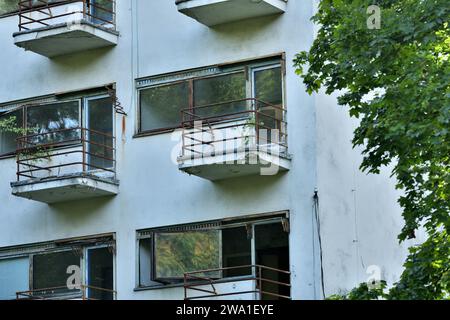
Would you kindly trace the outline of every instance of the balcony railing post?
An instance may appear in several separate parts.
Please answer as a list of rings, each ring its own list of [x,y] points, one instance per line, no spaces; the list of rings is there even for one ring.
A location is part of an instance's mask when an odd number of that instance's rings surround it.
[[[86,133],[85,128],[81,128],[82,147],[82,172],[85,173],[86,173]]]
[[[87,9],[88,3],[86,2],[90,0],[83,0],[83,19],[87,19],[86,18]]]

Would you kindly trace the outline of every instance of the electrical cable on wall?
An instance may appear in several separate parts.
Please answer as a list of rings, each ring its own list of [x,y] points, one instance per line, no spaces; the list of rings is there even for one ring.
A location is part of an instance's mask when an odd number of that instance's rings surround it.
[[[320,267],[321,277],[321,284],[322,294],[325,299],[324,273],[323,268],[322,242],[321,237],[320,225],[319,204],[319,200],[318,191],[316,190],[314,191],[313,202],[313,206],[315,219],[316,221],[318,238],[319,248]]]

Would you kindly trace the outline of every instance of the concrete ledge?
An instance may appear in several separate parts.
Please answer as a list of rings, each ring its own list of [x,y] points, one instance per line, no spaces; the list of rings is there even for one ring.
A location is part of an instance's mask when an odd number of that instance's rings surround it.
[[[67,23],[63,23],[46,27],[13,33],[15,46],[17,46],[50,58],[53,57],[104,47],[117,45],[119,33],[115,31],[99,26],[84,20],[73,24]]]
[[[199,158],[178,158],[179,170],[208,180],[215,181],[245,176],[256,175],[272,176],[290,170],[291,162],[289,157],[280,156],[261,151],[240,151],[242,152],[231,153]]]
[[[253,2],[250,0],[176,0],[177,7],[180,12],[208,26],[213,26],[246,19],[284,13],[287,7],[287,0],[261,0],[258,2]]]
[[[80,174],[76,175],[71,175],[41,179],[36,179],[11,183],[12,194],[16,196],[49,204],[97,197],[112,196],[119,193],[119,181],[108,178],[104,178],[92,175],[87,175]]]

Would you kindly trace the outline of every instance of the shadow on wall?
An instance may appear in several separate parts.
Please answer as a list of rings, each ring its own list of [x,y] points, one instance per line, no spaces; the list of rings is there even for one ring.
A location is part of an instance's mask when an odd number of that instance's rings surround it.
[[[255,196],[260,196],[266,194],[272,195],[274,190],[280,191],[278,187],[288,172],[281,172],[273,176],[260,176],[262,175],[247,176],[222,180],[213,182],[209,186],[213,188],[215,193],[224,198],[231,197],[237,201],[255,201]]]
[[[271,25],[281,19],[281,15],[274,15],[270,16],[256,18],[252,18],[240,21],[229,23],[208,27],[211,32],[224,39],[229,39],[238,38],[242,42],[249,41],[256,36],[260,36],[265,34],[265,30],[273,30],[273,26]]]
[[[104,48],[94,49],[86,51],[55,57],[50,60],[53,68],[58,72],[82,73],[88,70],[95,70],[94,66],[101,62],[104,64],[108,64],[107,56],[110,55],[114,48],[115,47],[106,47]]]
[[[99,221],[98,219],[102,212],[107,212],[107,207],[111,205],[114,197],[110,197],[106,196],[108,197],[103,197],[88,199],[69,201],[61,203],[57,203],[49,205],[49,207],[51,210],[53,218],[58,220],[62,223],[72,224],[76,221],[77,224],[81,225],[85,225],[90,221]]]

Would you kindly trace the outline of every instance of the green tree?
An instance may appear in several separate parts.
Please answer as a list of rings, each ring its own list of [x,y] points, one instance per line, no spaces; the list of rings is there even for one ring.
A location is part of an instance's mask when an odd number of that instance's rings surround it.
[[[383,298],[394,299],[440,299],[449,297],[450,225],[450,150],[449,131],[450,125],[449,80],[450,76],[449,57],[450,48],[449,15],[450,8],[448,0],[321,0],[317,14],[311,19],[320,26],[317,37],[309,51],[299,53],[294,62],[310,94],[324,87],[327,94],[338,93],[338,103],[349,108],[350,115],[359,119],[360,123],[354,133],[353,145],[364,147],[361,169],[371,173],[379,173],[380,167],[393,163],[392,175],[397,179],[397,188],[404,192],[399,199],[405,224],[399,236],[400,241],[415,237],[415,231],[423,225],[430,238],[421,245],[411,248],[400,279]],[[372,18],[366,9],[375,3],[381,10],[381,25],[378,29],[369,28],[367,20]],[[345,298],[367,298],[368,289],[362,285]]]

